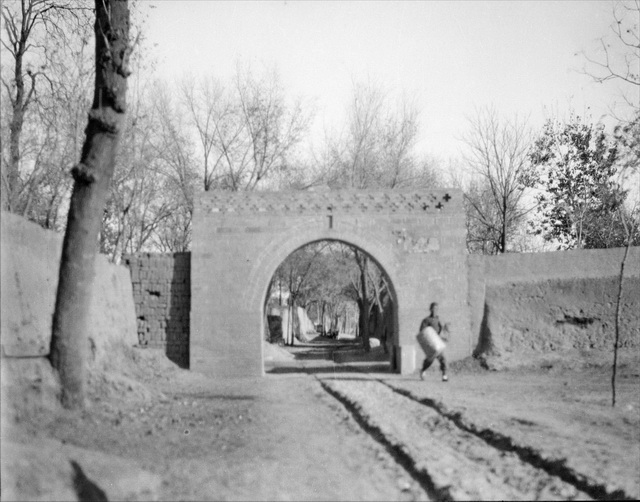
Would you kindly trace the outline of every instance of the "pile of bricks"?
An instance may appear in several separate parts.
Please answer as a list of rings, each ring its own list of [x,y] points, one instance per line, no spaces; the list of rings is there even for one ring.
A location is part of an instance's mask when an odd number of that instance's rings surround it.
[[[123,261],[130,270],[137,321],[138,344],[142,347],[163,349],[169,358],[184,369],[189,366],[190,286],[190,253],[157,254],[153,253],[141,253],[125,256]]]

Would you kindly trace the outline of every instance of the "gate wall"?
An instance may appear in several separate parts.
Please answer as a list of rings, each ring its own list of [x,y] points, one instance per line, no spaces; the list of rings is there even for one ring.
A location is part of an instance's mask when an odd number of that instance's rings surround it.
[[[190,368],[216,377],[263,376],[262,340],[264,329],[264,306],[269,283],[278,266],[296,249],[318,240],[338,240],[355,246],[369,254],[385,272],[392,286],[396,308],[394,349],[398,370],[404,374],[413,372],[422,357],[415,338],[420,321],[428,314],[428,306],[433,300],[441,304],[441,318],[451,323],[453,332],[448,349],[452,361],[471,355],[472,347],[467,300],[467,275],[465,241],[465,224],[461,193],[455,189],[424,192],[374,191],[288,192],[205,192],[198,198],[193,221]]]

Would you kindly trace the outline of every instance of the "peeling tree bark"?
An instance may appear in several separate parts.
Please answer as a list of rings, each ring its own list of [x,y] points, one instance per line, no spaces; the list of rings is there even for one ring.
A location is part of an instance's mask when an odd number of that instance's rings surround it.
[[[58,371],[62,386],[62,405],[68,408],[83,408],[85,400],[85,353],[87,346],[88,313],[103,210],[114,168],[116,150],[126,108],[126,80],[129,73],[127,62],[130,50],[129,41],[129,15],[128,0],[95,0],[96,16],[95,28],[96,46],[96,69],[94,99],[90,113],[80,162],[72,171],[74,183],[63,246],[53,323],[50,358],[53,367]]]

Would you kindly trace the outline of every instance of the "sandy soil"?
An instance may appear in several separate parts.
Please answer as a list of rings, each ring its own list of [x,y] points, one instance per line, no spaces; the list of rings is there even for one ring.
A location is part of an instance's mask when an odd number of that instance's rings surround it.
[[[287,350],[269,346],[265,363],[268,375],[261,379],[214,381],[176,367],[157,351],[126,349],[106,367],[92,373],[90,407],[82,414],[60,410],[41,385],[17,390],[3,386],[2,471],[2,500],[78,500],[78,494],[92,493],[94,499],[123,500],[276,500],[593,499],[640,497],[640,378],[637,354],[631,354],[622,365],[618,378],[618,407],[610,407],[610,376],[603,358],[572,355],[511,370],[490,373],[471,360],[453,366],[449,383],[443,383],[433,368],[423,382],[416,376],[391,375],[383,354],[374,353],[370,362],[350,344],[342,341],[339,348],[326,343]]]

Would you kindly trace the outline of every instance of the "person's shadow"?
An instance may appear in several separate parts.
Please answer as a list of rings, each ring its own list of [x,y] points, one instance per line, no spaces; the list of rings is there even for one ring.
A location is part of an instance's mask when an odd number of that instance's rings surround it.
[[[104,491],[87,477],[78,463],[72,460],[70,462],[74,472],[74,477],[73,482],[77,497],[80,502],[108,502],[108,499]]]

